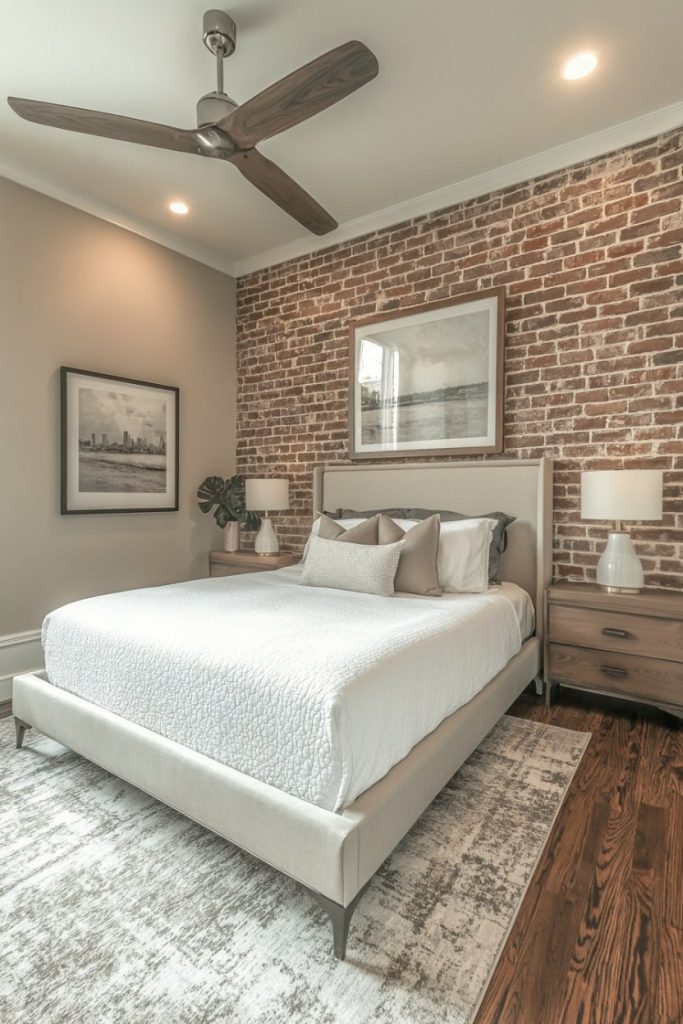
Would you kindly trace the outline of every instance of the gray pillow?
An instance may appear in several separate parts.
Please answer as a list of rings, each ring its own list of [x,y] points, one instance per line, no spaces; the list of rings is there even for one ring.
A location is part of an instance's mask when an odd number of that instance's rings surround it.
[[[308,553],[300,581],[301,585],[353,591],[388,597],[394,594],[394,582],[403,541],[381,545],[355,544],[351,543],[343,544],[336,540],[329,540],[313,535],[310,539]]]
[[[442,592],[439,581],[437,565],[440,528],[440,521],[438,515],[431,516],[405,531],[389,517],[381,514],[379,518],[378,535],[378,543],[382,545],[403,540],[403,546],[401,552],[394,586],[397,591],[425,596],[441,596]]]
[[[488,518],[497,521],[493,531],[489,552],[488,576],[489,582],[500,583],[499,574],[501,557],[507,546],[507,529],[517,518],[501,512],[494,512],[475,516],[444,510],[433,510],[414,508],[404,508],[402,509],[390,509],[362,512],[345,509],[338,509],[336,514],[331,518],[368,518],[380,512],[393,518],[422,520],[436,514],[440,516],[442,522],[458,521],[477,518]]]
[[[407,509],[403,508],[375,509],[375,510],[357,511],[339,508],[335,513],[328,512],[324,514],[334,519],[359,518],[368,518],[376,515],[383,514],[392,518],[400,518],[404,519],[408,518],[407,513]]]

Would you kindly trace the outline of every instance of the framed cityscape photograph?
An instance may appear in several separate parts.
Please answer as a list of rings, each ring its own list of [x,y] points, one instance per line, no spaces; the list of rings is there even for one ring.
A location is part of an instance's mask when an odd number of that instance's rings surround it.
[[[350,348],[352,374],[350,392],[350,456],[354,458],[495,453],[503,450],[504,289],[491,289],[409,310],[391,311],[351,325]]]
[[[61,514],[178,511],[179,450],[179,388],[66,367],[60,369],[61,399]]]

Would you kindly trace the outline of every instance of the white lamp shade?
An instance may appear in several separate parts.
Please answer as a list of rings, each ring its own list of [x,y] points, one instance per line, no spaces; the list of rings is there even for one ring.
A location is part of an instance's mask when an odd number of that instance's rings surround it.
[[[661,470],[612,470],[608,471],[590,471],[581,473],[581,519],[638,521],[661,520],[662,514],[663,474]]]
[[[285,478],[246,479],[246,508],[251,511],[281,511],[289,509],[289,481]]]

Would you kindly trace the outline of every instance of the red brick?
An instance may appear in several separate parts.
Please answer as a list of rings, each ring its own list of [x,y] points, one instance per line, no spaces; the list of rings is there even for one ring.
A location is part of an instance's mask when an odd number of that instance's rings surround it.
[[[280,517],[279,530],[285,549],[301,549],[310,522],[312,467],[322,462],[347,463],[348,325],[354,319],[490,287],[505,287],[507,295],[505,457],[555,457],[554,572],[558,578],[591,579],[607,528],[579,520],[581,468],[660,467],[666,471],[664,521],[637,529],[636,536],[643,548],[648,585],[683,587],[683,384],[678,365],[683,356],[683,269],[681,224],[683,147],[680,129],[647,142],[361,238],[248,275],[238,281],[238,468],[244,472],[274,472],[291,478],[292,510]]]

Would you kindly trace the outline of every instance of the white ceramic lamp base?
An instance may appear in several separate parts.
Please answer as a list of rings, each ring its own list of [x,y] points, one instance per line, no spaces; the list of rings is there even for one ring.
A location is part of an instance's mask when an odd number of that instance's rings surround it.
[[[597,566],[597,582],[602,588],[614,593],[638,593],[644,588],[644,577],[642,565],[636,553],[630,535],[623,532],[610,532],[607,543]]]
[[[261,520],[261,524],[255,539],[255,553],[262,555],[273,555],[279,553],[279,545],[277,536],[271,519],[265,516]]]

